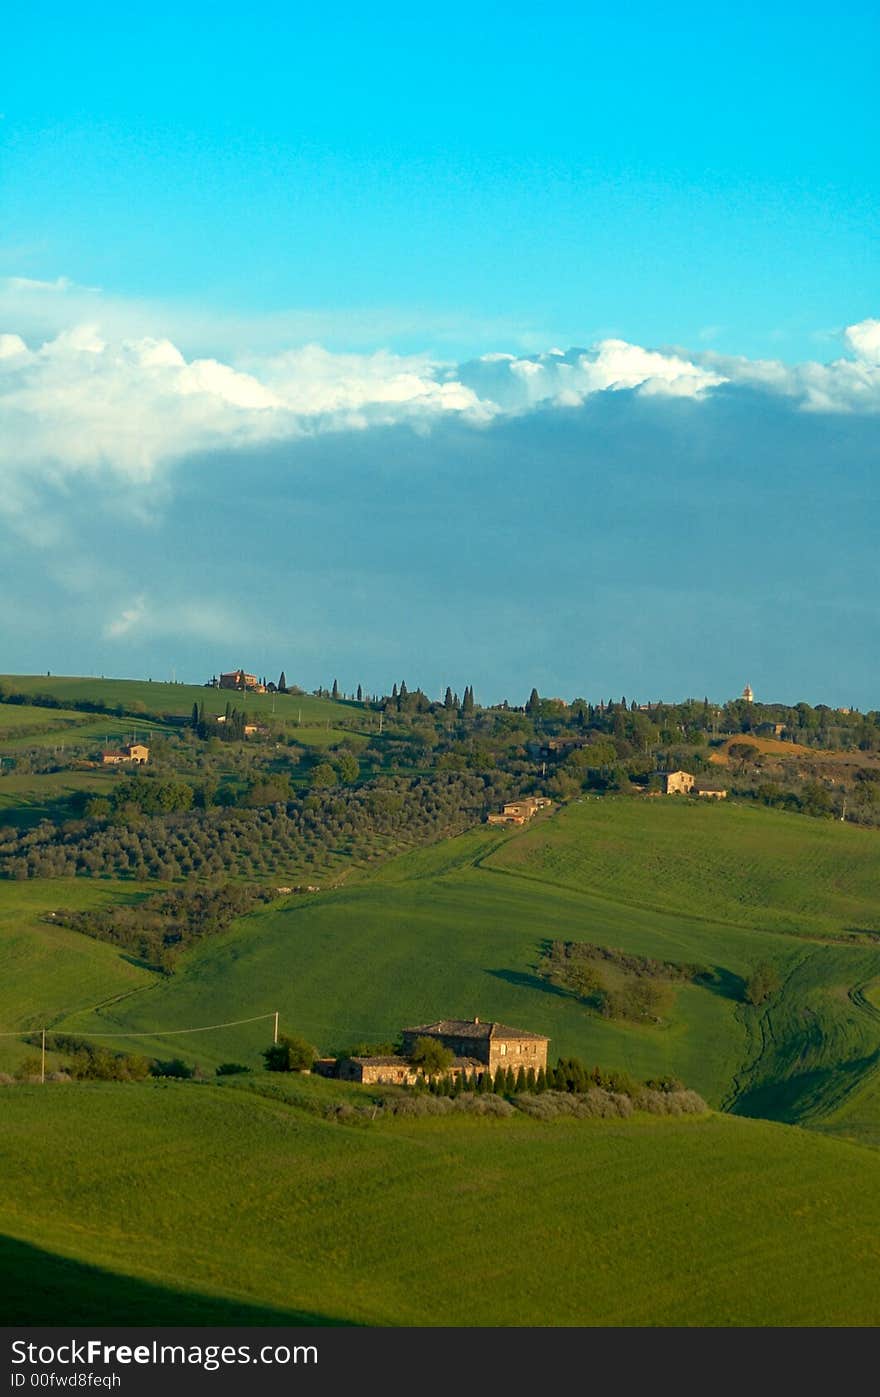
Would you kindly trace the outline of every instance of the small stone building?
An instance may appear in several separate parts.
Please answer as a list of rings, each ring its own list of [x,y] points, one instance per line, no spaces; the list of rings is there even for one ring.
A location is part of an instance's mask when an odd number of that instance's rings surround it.
[[[405,1057],[389,1056],[355,1057],[329,1061],[333,1063],[333,1071],[324,1071],[324,1060],[315,1063],[313,1070],[323,1075],[334,1076],[339,1079],[358,1082],[366,1084],[413,1085],[422,1074]],[[485,1066],[479,1060],[456,1056],[450,1066],[444,1069],[442,1075],[451,1077],[470,1076],[485,1071]]]
[[[504,805],[501,813],[493,813],[488,815],[487,822],[491,824],[513,824],[524,825],[538,811],[552,805],[552,799],[545,797],[537,797],[531,796],[516,801],[508,802]]]
[[[678,794],[690,794],[696,783],[695,775],[682,770],[672,772],[660,773],[660,778],[663,785],[663,790],[665,795]]]
[[[147,764],[149,757],[149,748],[143,744],[133,743],[118,749],[106,750],[102,755],[102,762],[106,765],[117,765],[130,763],[137,765]]]

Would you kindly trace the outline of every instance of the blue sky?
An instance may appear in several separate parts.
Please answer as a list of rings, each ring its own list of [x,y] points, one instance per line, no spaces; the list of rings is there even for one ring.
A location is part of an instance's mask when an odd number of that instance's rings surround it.
[[[558,4],[549,13],[521,3],[428,9],[406,5],[310,7],[263,3],[251,19],[229,4],[124,6],[24,6],[4,19],[3,266],[10,274],[50,279],[62,275],[115,292],[246,310],[298,307],[404,309],[417,324],[406,347],[449,343],[456,356],[497,346],[494,326],[509,327],[545,349],[547,336],[578,345],[611,334],[653,344],[712,343],[725,352],[805,358],[840,325],[862,319],[878,303],[878,106],[875,96],[880,16],[875,5],[749,4],[734,7]]]
[[[557,5],[550,12],[512,3],[437,11],[343,5],[321,14],[270,3],[245,20],[238,6],[46,6],[5,18],[0,133],[0,501],[0,615],[8,657],[0,668],[188,674],[239,663],[315,683],[474,685],[486,700],[528,692],[728,695],[749,679],[762,694],[878,707],[874,675],[880,316],[877,63],[880,20],[876,6],[742,5],[735,8]]]

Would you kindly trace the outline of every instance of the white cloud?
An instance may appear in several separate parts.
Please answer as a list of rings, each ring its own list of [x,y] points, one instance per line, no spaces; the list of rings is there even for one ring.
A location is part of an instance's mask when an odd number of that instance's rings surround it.
[[[0,327],[0,509],[34,536],[33,500],[43,486],[69,492],[78,480],[91,478],[126,495],[133,506],[157,485],[173,462],[211,450],[398,423],[424,430],[450,413],[481,426],[502,415],[577,406],[594,394],[627,390],[645,396],[701,398],[726,383],[788,397],[796,407],[837,412],[880,412],[880,320],[870,319],[848,327],[842,337],[850,357],[793,365],[699,352],[656,350],[609,337],[588,350],[555,348],[535,356],[496,351],[466,363],[443,362],[428,354],[334,353],[316,343],[228,363],[219,357],[189,357],[167,335],[119,332],[120,307],[113,302],[105,316],[100,293],[64,283],[31,283],[21,279],[7,283],[0,310],[13,311],[16,295],[94,313],[30,341],[14,318]],[[120,636],[144,622],[143,614],[126,612],[110,624],[107,635]]]
[[[126,637],[140,628],[147,614],[145,597],[140,596],[120,613],[117,617],[106,624],[104,631],[106,637],[112,639],[118,639]]]
[[[198,602],[180,604],[177,600],[163,600],[141,594],[134,598],[104,625],[103,634],[107,640],[138,643],[147,639],[173,637],[223,644],[254,638],[254,623],[229,605]]]

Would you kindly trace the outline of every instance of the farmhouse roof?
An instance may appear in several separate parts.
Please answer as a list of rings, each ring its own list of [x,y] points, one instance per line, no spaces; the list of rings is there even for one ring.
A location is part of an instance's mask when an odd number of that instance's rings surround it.
[[[477,1039],[512,1039],[550,1041],[545,1035],[511,1027],[494,1021],[484,1022],[478,1019],[471,1020],[442,1020],[405,1029],[406,1033],[451,1037],[459,1037],[472,1040]]]
[[[357,1064],[365,1066],[410,1066],[409,1059],[401,1056],[387,1056],[357,1056],[349,1059]],[[483,1070],[486,1064],[477,1059],[468,1057],[454,1056],[451,1066],[462,1070],[471,1068]]]

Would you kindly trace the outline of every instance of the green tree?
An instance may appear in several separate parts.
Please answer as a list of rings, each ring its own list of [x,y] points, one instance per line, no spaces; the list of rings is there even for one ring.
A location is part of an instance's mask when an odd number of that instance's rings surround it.
[[[338,759],[337,764],[339,775],[342,781],[349,784],[357,780],[360,773],[360,767],[357,759],[351,752],[343,752]]]
[[[442,1072],[451,1065],[454,1059],[453,1053],[438,1040],[427,1036],[421,1036],[416,1039],[410,1054],[410,1061],[416,1068],[421,1069],[427,1076],[432,1076]]]
[[[337,780],[337,774],[333,766],[327,762],[322,762],[317,765],[311,774],[311,785],[318,787],[326,787],[336,784]]]
[[[279,693],[284,694],[288,691],[287,687],[286,674],[282,669],[278,682],[277,689]]]
[[[540,697],[536,688],[534,686],[526,704],[526,713],[531,717],[535,717],[540,711]]]
[[[337,680],[334,677],[331,693],[331,698],[334,700],[338,700],[339,696],[339,688]]]
[[[303,1037],[296,1035],[280,1035],[277,1043],[271,1045],[262,1052],[267,1071],[284,1072],[310,1070],[317,1056],[317,1050]]]

